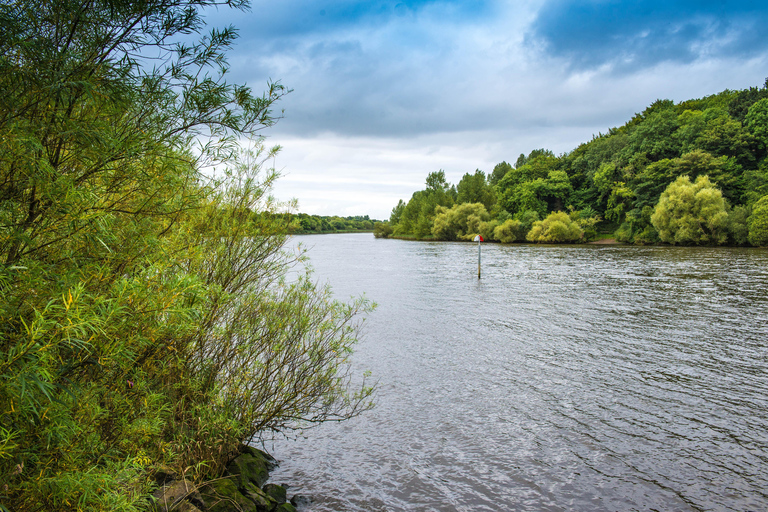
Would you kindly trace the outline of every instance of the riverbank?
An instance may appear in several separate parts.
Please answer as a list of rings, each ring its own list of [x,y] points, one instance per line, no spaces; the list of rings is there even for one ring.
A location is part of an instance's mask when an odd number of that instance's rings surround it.
[[[277,462],[272,456],[265,452],[247,445],[241,445],[238,452],[226,466],[226,470],[220,478],[198,485],[177,475],[162,473],[157,476],[159,487],[152,497],[151,512],[296,512],[296,505],[309,503],[309,499],[302,496],[294,496],[288,500],[287,495],[287,486],[267,482],[271,471],[277,467]]]

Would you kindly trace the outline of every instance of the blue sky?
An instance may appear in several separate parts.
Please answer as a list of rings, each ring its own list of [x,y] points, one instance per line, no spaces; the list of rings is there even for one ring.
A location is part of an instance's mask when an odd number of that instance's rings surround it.
[[[616,1],[524,0],[519,2],[442,0],[425,1],[287,0],[279,2],[252,1],[250,12],[223,10],[207,12],[207,21],[214,26],[233,24],[241,35],[229,58],[232,80],[262,91],[268,79],[277,80],[294,91],[281,102],[286,117],[266,133],[269,143],[284,147],[274,163],[283,174],[274,192],[281,199],[298,198],[300,211],[323,215],[366,215],[387,219],[392,206],[423,187],[427,173],[443,169],[452,184],[477,168],[489,173],[495,164],[542,147],[561,154],[627,120],[656,99],[686,100],[730,89],[761,86],[768,75],[768,3],[753,1]]]

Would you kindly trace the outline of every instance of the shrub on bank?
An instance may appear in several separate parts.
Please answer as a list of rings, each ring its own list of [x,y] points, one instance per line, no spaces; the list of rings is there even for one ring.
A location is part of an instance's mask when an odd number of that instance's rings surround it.
[[[536,221],[531,230],[527,235],[527,240],[536,243],[573,243],[582,240],[584,230],[569,215],[564,212],[554,212],[542,221]]]
[[[764,196],[755,204],[748,221],[749,228],[748,237],[750,243],[755,246],[768,246],[768,196]]]

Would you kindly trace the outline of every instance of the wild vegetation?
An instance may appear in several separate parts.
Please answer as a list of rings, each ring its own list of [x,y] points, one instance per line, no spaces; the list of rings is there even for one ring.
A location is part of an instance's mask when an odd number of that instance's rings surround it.
[[[408,202],[401,201],[393,208],[389,221],[373,227],[376,236],[443,240],[472,239],[476,233],[495,241],[574,242],[587,241],[599,233],[612,234],[620,241],[643,244],[656,243],[716,245],[766,245],[765,198],[768,194],[768,78],[763,86],[736,91],[727,90],[710,96],[676,103],[660,99],[620,127],[602,133],[568,153],[556,157],[550,150],[538,149],[518,157],[514,165],[501,161],[487,177],[481,170],[465,174],[456,186],[446,183],[444,171],[429,173],[426,190],[416,191]],[[466,209],[465,204],[483,205],[485,214],[479,214],[475,206]],[[446,224],[446,212],[451,212],[451,222]],[[567,218],[577,226],[570,229]]]
[[[202,8],[218,5],[210,0],[167,0],[91,2],[17,0],[0,4],[0,393],[0,509],[16,511],[145,510],[156,471],[172,471],[198,481],[215,477],[238,444],[264,433],[353,416],[369,407],[370,390],[363,376],[350,379],[348,359],[358,331],[357,314],[370,306],[363,300],[343,305],[294,266],[304,255],[286,244],[289,223],[283,214],[292,206],[275,202],[268,192],[277,175],[265,165],[275,150],[264,148],[258,132],[276,121],[273,105],[287,92],[279,83],[270,83],[262,96],[226,81],[226,51],[236,36],[232,28],[216,30],[184,44],[203,31]],[[248,4],[239,0],[223,3],[243,10]]]

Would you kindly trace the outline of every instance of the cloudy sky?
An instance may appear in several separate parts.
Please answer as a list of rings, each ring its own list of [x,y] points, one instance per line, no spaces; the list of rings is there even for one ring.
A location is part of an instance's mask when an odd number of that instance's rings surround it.
[[[558,154],[570,151],[596,134],[621,125],[656,99],[687,100],[722,91],[763,85],[768,73],[768,2],[760,1],[670,0],[639,1],[601,0],[402,0],[292,0],[272,1],[252,0],[250,12],[222,10],[206,14],[211,26],[235,25],[241,35],[229,58],[232,81],[248,84],[257,92],[272,78],[294,91],[280,102],[286,117],[266,133],[269,143],[284,147],[274,164],[283,173],[275,192],[282,199],[298,198],[300,211],[320,215],[365,215],[384,220],[399,199],[407,200],[415,190],[422,189],[427,173],[443,169],[450,183],[457,183],[463,174],[479,168],[488,174],[499,161],[514,162],[519,154],[543,147]]]

